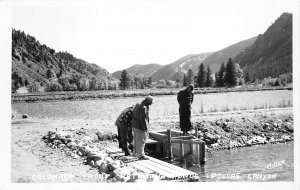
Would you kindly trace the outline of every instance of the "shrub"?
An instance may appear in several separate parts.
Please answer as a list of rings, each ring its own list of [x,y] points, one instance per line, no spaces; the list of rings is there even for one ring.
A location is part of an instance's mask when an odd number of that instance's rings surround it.
[[[51,82],[48,84],[47,91],[62,91],[63,89],[63,88],[59,83],[55,82]]]
[[[277,78],[275,84],[275,86],[281,86],[282,84],[281,79],[279,78]]]
[[[70,85],[69,80],[67,77],[61,77],[58,79],[58,83],[61,84],[61,85],[63,89],[63,90],[67,91],[68,90]]]
[[[71,83],[67,89],[69,91],[76,91],[77,89],[77,88],[76,84],[73,83],[72,85]]]
[[[41,88],[40,84],[37,82],[38,83],[34,82],[30,84],[28,88],[29,90],[29,92],[38,92]]]

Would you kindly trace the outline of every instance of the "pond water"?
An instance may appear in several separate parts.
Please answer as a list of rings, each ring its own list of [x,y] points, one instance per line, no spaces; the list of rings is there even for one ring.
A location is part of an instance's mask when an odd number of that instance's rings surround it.
[[[203,165],[192,164],[191,162],[185,161],[186,162],[176,164],[199,174],[200,178],[200,181],[267,181],[294,181],[294,146],[293,141],[285,144],[274,144],[246,147],[233,150],[224,150],[210,153],[206,153],[206,163]]]
[[[33,117],[39,117],[41,116],[53,118],[81,118],[114,120],[123,109],[136,103],[143,100],[143,97],[130,97],[126,98],[105,99],[93,100],[63,101],[23,103],[12,103],[12,109],[21,113],[26,113]],[[266,91],[244,92],[217,93],[207,94],[196,94],[194,98],[194,102],[192,106],[192,113],[195,114],[211,112],[219,112],[226,111],[256,109],[292,106],[293,102],[293,91],[287,90],[278,90],[276,91]],[[155,96],[155,103],[150,108],[150,119],[165,117],[166,116],[178,114],[178,105],[176,95],[169,95],[165,96]]]

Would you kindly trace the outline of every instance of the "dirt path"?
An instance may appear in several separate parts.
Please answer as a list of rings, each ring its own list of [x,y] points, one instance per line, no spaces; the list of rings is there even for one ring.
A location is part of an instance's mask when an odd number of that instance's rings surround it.
[[[105,133],[116,134],[116,129],[113,121],[105,120],[90,120],[86,119],[82,120],[55,119],[41,118],[29,118],[25,119],[12,119],[11,132],[12,137],[11,146],[11,164],[12,182],[99,182],[104,180],[99,178],[97,170],[83,164],[83,160],[74,158],[59,150],[52,149],[45,144],[41,139],[48,131],[61,130],[77,130],[84,127],[91,135],[98,131],[105,134]],[[282,119],[293,116],[293,112],[292,108],[286,108],[283,109],[247,111],[231,112],[194,115],[192,119],[195,122],[214,122],[220,119],[238,121],[246,118],[254,123],[271,118],[275,118]],[[164,129],[179,129],[179,120],[177,115],[176,115],[149,122],[151,123],[151,131],[154,131]],[[117,144],[113,141],[107,141],[103,143]]]

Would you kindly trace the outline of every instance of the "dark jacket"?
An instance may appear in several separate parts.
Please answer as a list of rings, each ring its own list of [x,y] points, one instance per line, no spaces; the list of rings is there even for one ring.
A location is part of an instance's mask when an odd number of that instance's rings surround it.
[[[131,127],[131,123],[132,119],[133,111],[134,106],[132,106],[127,108],[118,116],[118,117],[115,123],[116,126],[120,128],[126,127],[129,128]]]
[[[177,96],[177,99],[180,106],[181,107],[191,108],[191,104],[193,103],[193,99],[194,95],[193,92],[188,92],[187,87],[186,89],[179,92]]]
[[[145,105],[145,101],[140,102],[142,103],[137,103],[134,108],[133,111],[132,124],[132,128],[134,128],[142,130],[147,131],[149,126],[149,107]]]

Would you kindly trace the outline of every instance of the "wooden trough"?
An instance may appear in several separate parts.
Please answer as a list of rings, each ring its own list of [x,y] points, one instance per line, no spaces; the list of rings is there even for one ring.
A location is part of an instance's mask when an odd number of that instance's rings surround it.
[[[155,149],[156,154],[158,155],[162,155],[162,157],[169,157],[170,160],[173,160],[173,158],[178,158],[182,159],[187,155],[194,155],[192,156],[196,158],[197,163],[204,164],[205,162],[205,142],[198,139],[198,131],[196,127],[195,133],[195,137],[194,135],[190,135],[182,136],[182,132],[173,130],[150,132],[149,131],[149,135],[150,139],[147,140],[146,145],[151,145],[155,144],[156,148]]]
[[[187,170],[182,168],[163,161],[153,158],[149,156],[144,156],[149,159],[147,160],[138,160],[133,158],[135,157],[128,156],[124,156],[124,152],[120,149],[115,147],[105,147],[106,151],[113,157],[118,157],[121,159],[122,157],[126,157],[127,159],[131,157],[133,159],[129,162],[125,164],[135,168],[140,171],[144,173],[149,175],[151,174],[155,174],[160,176],[160,179],[169,180],[191,180],[198,181],[199,177],[197,173]]]

